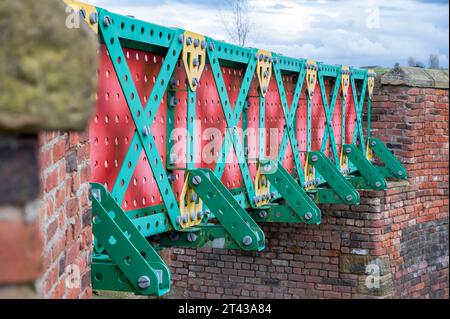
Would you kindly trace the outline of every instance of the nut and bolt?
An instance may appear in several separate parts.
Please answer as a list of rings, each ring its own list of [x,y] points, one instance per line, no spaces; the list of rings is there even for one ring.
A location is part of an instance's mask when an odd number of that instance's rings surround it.
[[[181,225],[182,221],[182,217],[181,216],[177,216],[176,220],[176,224],[179,225]]]
[[[196,78],[193,78],[192,80],[192,84],[193,86],[197,86],[199,82],[200,81]]]
[[[397,173],[398,176],[402,176],[403,175],[403,171],[401,170],[400,169]]]
[[[307,212],[305,215],[305,219],[308,220],[310,220],[313,216],[311,212]]]
[[[176,96],[172,96],[170,97],[169,106],[171,108],[175,108],[179,102],[179,100]]]
[[[198,211],[197,213],[197,217],[198,219],[202,219],[203,215],[203,212],[202,211]]]
[[[199,65],[199,59],[198,58],[194,58],[193,61],[193,65],[194,67],[198,67]]]
[[[206,42],[204,41],[201,42],[201,47],[203,50],[206,49]]]
[[[317,162],[318,160],[318,156],[314,155],[313,157],[312,155],[311,161],[313,162]]]
[[[200,44],[200,40],[199,39],[195,39],[194,42],[194,47],[197,48]]]
[[[196,186],[200,185],[202,181],[201,177],[199,176],[194,176],[191,181],[192,181],[192,184]]]
[[[143,129],[142,133],[144,137],[146,137],[150,134],[150,130],[149,130],[148,126],[144,126]]]
[[[351,195],[347,195],[345,199],[347,199],[345,200],[349,202],[353,200],[353,196]]]
[[[81,18],[84,19],[86,18],[86,11],[84,9],[80,9],[79,12]]]
[[[349,148],[346,148],[345,152],[348,154],[349,154],[353,151]]]
[[[190,199],[192,202],[196,202],[198,198],[198,195],[196,193],[192,193],[190,197]]]
[[[242,243],[246,246],[250,246],[252,243],[252,238],[249,236],[245,236],[242,241]]]
[[[183,223],[186,223],[184,224],[188,223],[189,219],[189,216],[188,215],[184,215],[183,218]]]
[[[192,43],[192,38],[190,37],[189,36],[186,40],[186,43],[189,47]]]
[[[211,211],[210,210],[206,210],[205,213],[206,217],[209,217],[211,215]]]
[[[215,47],[213,42],[212,41],[209,45],[209,49],[212,51],[213,51]]]
[[[195,221],[196,219],[196,213],[195,212],[191,212],[190,217],[191,221]]]
[[[178,38],[178,41],[180,44],[184,42],[184,35],[182,34],[180,34]]]
[[[261,211],[260,210],[259,217],[264,219],[267,218],[268,214],[267,211],[263,211],[265,210]]]
[[[98,16],[97,12],[92,12],[89,17],[89,23],[93,25],[98,23]],[[87,13],[84,13],[84,19],[86,14]]]
[[[105,16],[103,19],[103,26],[106,28],[110,26],[111,26],[112,22],[112,20],[110,16]]]
[[[376,141],[372,141],[371,144],[372,147],[376,146]]]
[[[378,180],[375,184],[375,185],[377,188],[381,187],[382,183],[379,181]]]
[[[150,287],[150,278],[147,276],[140,276],[138,280],[138,284],[139,288],[144,289]]]
[[[192,233],[189,233],[187,236],[187,241],[191,243],[195,242],[197,239],[198,238],[196,234]]]

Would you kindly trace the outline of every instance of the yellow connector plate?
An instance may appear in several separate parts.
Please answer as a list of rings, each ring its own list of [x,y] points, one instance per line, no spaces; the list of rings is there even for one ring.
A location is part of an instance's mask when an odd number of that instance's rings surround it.
[[[187,31],[184,34],[184,42],[182,54],[182,57],[184,64],[189,85],[192,91],[196,91],[199,82],[206,63],[206,42],[205,37],[199,34]]]
[[[272,64],[273,62],[272,57],[272,53],[268,51],[262,50],[257,51],[258,58],[257,67],[257,75],[259,80],[260,92],[264,98],[268,90],[271,79],[272,73]]]
[[[96,7],[88,4],[73,0],[64,0],[67,6],[71,7],[74,11],[78,13],[82,10],[83,10],[84,14],[84,20],[94,32],[98,34],[98,20],[97,11]],[[91,17],[96,14],[96,20],[92,20]]]

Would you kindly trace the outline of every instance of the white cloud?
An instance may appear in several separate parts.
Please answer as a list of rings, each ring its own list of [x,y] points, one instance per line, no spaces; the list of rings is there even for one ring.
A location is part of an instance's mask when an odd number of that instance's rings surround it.
[[[418,60],[426,62],[430,53],[439,54],[441,66],[449,66],[449,31],[448,4],[431,3],[409,0],[374,0],[370,1],[330,0],[313,1],[303,0],[251,0],[254,31],[250,38],[249,46],[267,49],[293,57],[310,58],[332,64],[345,64],[357,66],[368,65],[379,65],[392,66],[396,61],[405,64],[408,56],[414,56]],[[118,13],[133,15],[140,19],[167,26],[173,26],[206,34],[215,38],[228,40],[223,23],[224,8],[219,5],[220,1],[197,1],[177,0],[145,1],[141,0],[121,1],[92,0],[90,2]],[[374,20],[370,15],[379,12],[379,19]]]

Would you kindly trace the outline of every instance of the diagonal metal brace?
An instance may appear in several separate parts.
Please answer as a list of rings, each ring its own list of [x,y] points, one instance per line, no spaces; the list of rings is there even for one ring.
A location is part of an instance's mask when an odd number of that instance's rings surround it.
[[[208,207],[241,249],[252,251],[262,251],[265,247],[265,236],[263,232],[256,222],[251,217],[239,204],[228,189],[226,188],[210,169],[195,169],[189,171],[189,183],[194,189],[203,202]]]
[[[315,151],[309,153],[309,161],[319,173],[325,180],[333,191],[343,203],[350,204],[359,204],[360,200],[360,196],[358,192],[346,178],[339,171],[336,167],[322,152]],[[329,202],[320,201],[323,203],[329,203]],[[330,203],[336,203],[334,200]],[[324,199],[328,197],[328,196],[322,198]],[[320,193],[320,190],[317,191]]]
[[[378,170],[357,148],[355,145],[350,144],[346,144],[344,147],[344,152],[349,159],[355,166],[358,170],[361,175],[366,181],[369,187],[376,190],[383,190],[387,189],[386,181],[382,174]]]
[[[406,169],[381,140],[371,137],[373,138],[369,138],[369,148],[373,150],[373,151],[378,157],[386,166],[376,166],[379,171],[385,178],[389,178],[406,179],[408,178]]]
[[[270,161],[266,160],[261,162],[262,172],[268,179],[273,186],[281,195],[296,214],[300,221],[309,224],[320,224],[321,220],[321,211],[311,199],[305,191],[283,167],[276,161]]]
[[[166,294],[170,289],[171,275],[169,269],[161,258],[149,243],[142,235],[104,186],[100,184],[92,183],[92,190],[93,233],[96,238],[105,249],[116,265],[135,289],[136,294],[145,295],[155,295],[160,296]],[[97,277],[93,276],[93,283],[95,287]]]

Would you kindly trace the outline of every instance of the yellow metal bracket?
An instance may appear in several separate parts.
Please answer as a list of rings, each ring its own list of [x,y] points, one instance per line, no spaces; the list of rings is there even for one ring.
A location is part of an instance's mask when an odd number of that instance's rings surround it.
[[[346,176],[350,173],[349,166],[349,161],[347,156],[344,150],[344,145],[341,145],[340,156],[340,162],[341,174],[345,176]]]
[[[84,20],[93,31],[98,34],[98,15],[96,7],[91,5],[87,4],[74,0],[64,0],[64,3],[71,8],[76,12],[80,13],[80,18]]]
[[[372,162],[374,159],[374,153],[372,149],[369,144],[370,143],[367,143],[366,150],[366,156],[367,160]]]
[[[306,190],[310,190],[316,187],[316,171],[309,159],[309,153],[307,153],[306,158],[304,172],[305,182],[304,187]]]
[[[316,86],[317,80],[317,73],[318,67],[316,61],[310,60],[308,60],[306,66],[306,73],[307,89],[309,97],[311,99],[314,95],[314,91]]]
[[[179,203],[180,209],[180,215],[176,222],[184,229],[200,224],[202,220],[203,216],[202,210],[203,208],[203,202],[192,188],[190,188],[188,183],[189,177],[189,173],[186,173],[185,183],[184,183]]]
[[[368,72],[368,93],[370,98],[372,98],[374,89],[376,73],[371,69],[369,69]]]
[[[341,71],[341,83],[342,95],[344,99],[346,99],[348,95],[348,93],[350,82],[350,70],[348,66],[342,66]]]
[[[266,175],[261,174],[261,165],[259,164],[255,180],[255,206],[258,207],[263,206],[269,204],[271,195],[270,188],[270,183],[266,176]]]
[[[190,86],[191,90],[195,92],[200,80],[203,71],[205,67],[206,61],[206,42],[205,37],[199,34],[187,31],[186,31],[182,39],[184,43],[182,53],[182,57],[184,64],[188,81]]]
[[[264,98],[268,91],[269,85],[272,75],[272,66],[273,62],[272,53],[268,51],[263,50],[259,50],[257,53],[258,58],[257,67],[257,75],[259,81],[260,91]]]

